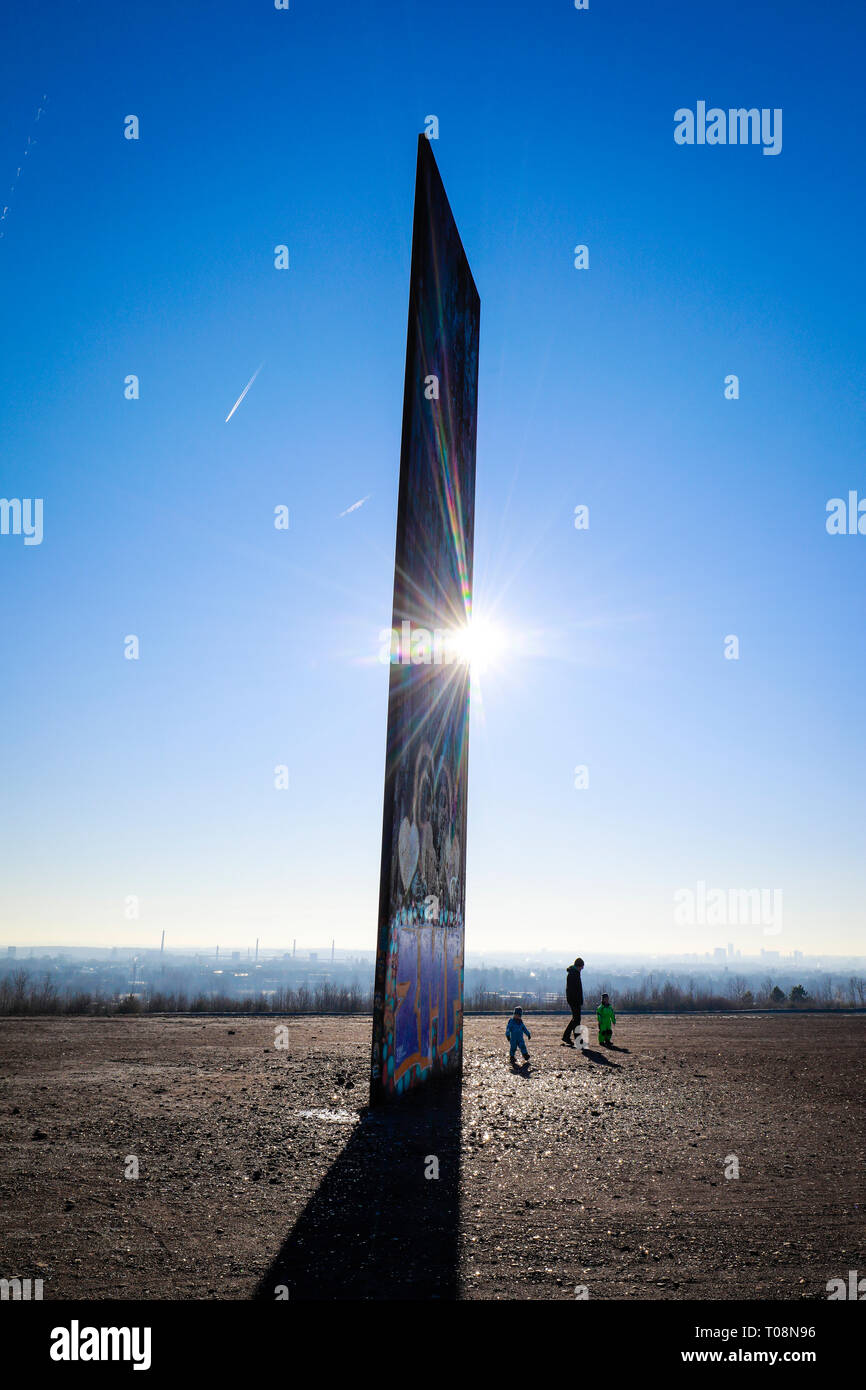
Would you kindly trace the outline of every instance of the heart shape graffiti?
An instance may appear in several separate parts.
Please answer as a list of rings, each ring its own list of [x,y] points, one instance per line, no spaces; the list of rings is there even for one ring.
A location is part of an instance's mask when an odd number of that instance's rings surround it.
[[[459,907],[460,875],[460,852],[458,827],[455,822],[457,812],[450,769],[440,763],[438,770],[430,745],[424,742],[416,758],[410,801],[400,822],[397,841],[397,858],[399,882],[395,886],[403,905],[416,904],[433,894],[443,906]]]
[[[404,817],[400,826],[398,838],[398,860],[403,892],[407,892],[416,872],[420,850],[420,842],[417,827],[409,822],[408,818]]]

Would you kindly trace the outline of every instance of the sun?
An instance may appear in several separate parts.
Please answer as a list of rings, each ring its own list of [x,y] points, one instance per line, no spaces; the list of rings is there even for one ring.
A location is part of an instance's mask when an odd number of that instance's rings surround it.
[[[504,655],[508,644],[504,630],[483,616],[476,613],[468,622],[454,634],[454,645],[458,660],[469,665],[474,676],[478,676],[496,665]]]

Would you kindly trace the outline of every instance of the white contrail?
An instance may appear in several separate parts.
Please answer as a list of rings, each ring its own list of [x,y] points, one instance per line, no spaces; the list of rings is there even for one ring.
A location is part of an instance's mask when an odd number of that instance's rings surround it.
[[[249,390],[261,370],[264,363],[259,366],[237,400],[226,418],[225,423],[228,423]]]
[[[338,515],[342,517],[361,507],[373,494],[369,494],[353,504]]]

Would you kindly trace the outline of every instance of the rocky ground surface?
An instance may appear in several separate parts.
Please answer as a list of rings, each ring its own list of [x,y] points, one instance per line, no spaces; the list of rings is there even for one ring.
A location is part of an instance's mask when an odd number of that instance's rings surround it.
[[[263,1018],[0,1019],[0,1277],[42,1277],[45,1299],[383,1298],[572,1299],[583,1289],[591,1299],[825,1299],[827,1279],[865,1270],[863,1050],[866,1016],[790,1015],[767,1017],[644,1016],[619,1018],[612,1049],[567,1050],[559,1045],[562,1017],[531,1016],[530,1066],[510,1071],[502,1017],[466,1019],[464,1085],[382,1113],[366,1114],[370,1019],[326,1016],[283,1020],[288,1047],[275,1047],[277,1022]]]

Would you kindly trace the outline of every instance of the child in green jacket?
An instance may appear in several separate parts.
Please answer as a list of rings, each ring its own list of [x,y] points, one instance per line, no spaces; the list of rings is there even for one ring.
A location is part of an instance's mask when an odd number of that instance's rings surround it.
[[[608,994],[604,993],[597,1009],[598,1031],[598,1040],[600,1045],[611,1046],[612,1028],[615,1022],[615,1015],[610,1003]]]

